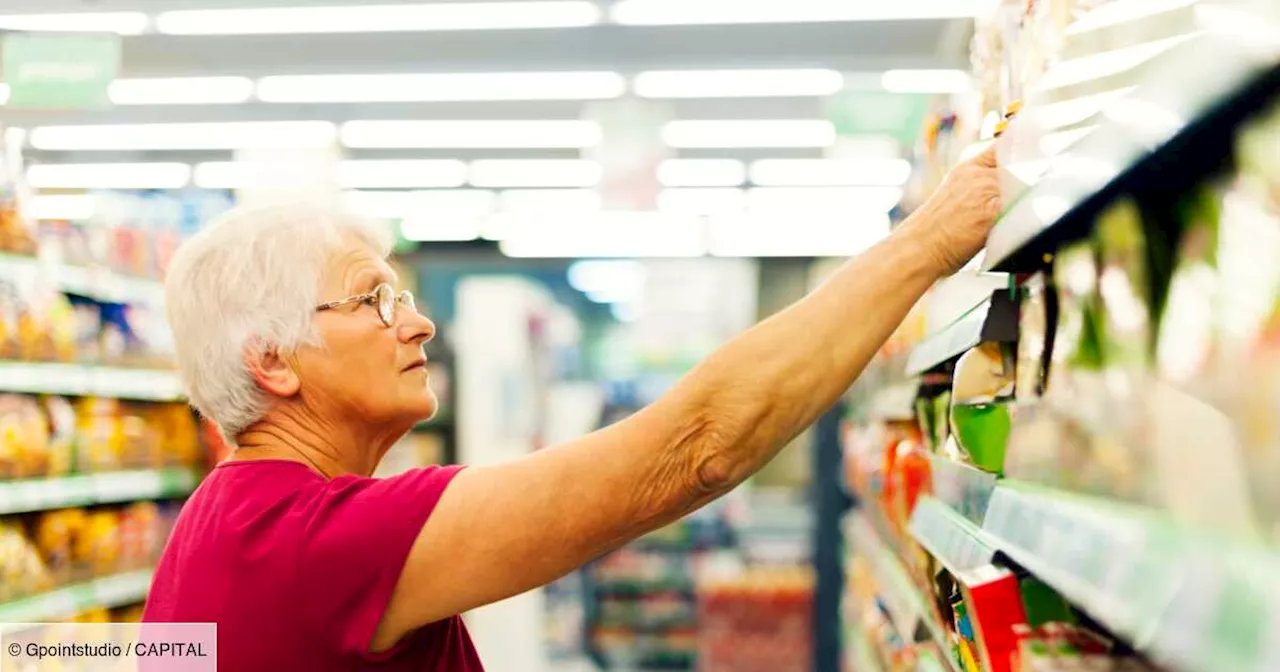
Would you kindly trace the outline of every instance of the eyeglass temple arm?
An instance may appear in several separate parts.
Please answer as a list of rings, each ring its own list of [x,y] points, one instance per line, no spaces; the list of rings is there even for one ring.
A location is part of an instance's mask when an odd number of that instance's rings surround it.
[[[316,307],[317,311],[327,310],[355,303],[367,302],[374,294],[371,293],[352,297],[341,300],[322,304]]]

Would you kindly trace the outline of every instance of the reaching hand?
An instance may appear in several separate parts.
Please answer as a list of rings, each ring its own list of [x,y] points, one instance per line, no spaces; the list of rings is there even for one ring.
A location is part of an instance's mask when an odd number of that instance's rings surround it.
[[[905,227],[915,231],[944,274],[954,273],[964,266],[985,244],[989,233],[1003,206],[999,182],[995,149],[993,144],[977,157],[955,168],[923,206],[910,217]]]

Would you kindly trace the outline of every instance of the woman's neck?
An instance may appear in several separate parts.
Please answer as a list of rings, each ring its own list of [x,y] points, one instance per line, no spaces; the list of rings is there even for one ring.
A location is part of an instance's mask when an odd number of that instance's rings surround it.
[[[393,440],[380,439],[358,429],[324,421],[318,418],[303,418],[286,407],[277,407],[248,428],[237,437],[235,450],[229,459],[239,461],[267,459],[283,459],[306,464],[329,480],[347,473],[370,477]]]

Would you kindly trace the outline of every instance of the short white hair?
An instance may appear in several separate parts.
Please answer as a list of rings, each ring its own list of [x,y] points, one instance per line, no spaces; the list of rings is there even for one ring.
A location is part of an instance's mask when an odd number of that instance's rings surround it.
[[[247,371],[244,358],[247,346],[264,350],[270,346],[285,352],[316,341],[313,318],[323,275],[331,256],[354,236],[384,258],[390,253],[391,237],[387,230],[350,214],[335,204],[296,203],[234,208],[201,230],[178,249],[168,269],[165,284],[166,311],[173,334],[181,378],[190,402],[199,413],[215,422],[229,442],[265,415],[270,400]]]

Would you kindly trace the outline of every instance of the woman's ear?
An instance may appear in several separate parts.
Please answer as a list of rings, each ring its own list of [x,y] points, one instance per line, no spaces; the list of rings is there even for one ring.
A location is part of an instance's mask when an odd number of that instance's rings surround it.
[[[296,395],[300,389],[300,379],[295,370],[274,345],[259,342],[250,342],[244,346],[243,357],[247,370],[261,388],[273,396],[287,398]]]

